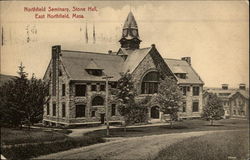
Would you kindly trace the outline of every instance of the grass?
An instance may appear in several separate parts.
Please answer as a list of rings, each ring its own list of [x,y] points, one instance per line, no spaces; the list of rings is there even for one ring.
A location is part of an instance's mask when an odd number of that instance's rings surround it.
[[[27,159],[35,157],[42,155],[51,154],[49,153],[54,153],[67,150],[74,148],[85,146],[97,143],[101,143],[105,141],[102,138],[93,136],[82,136],[84,137],[72,138],[68,138],[62,141],[54,141],[50,143],[44,143],[32,144],[21,146],[14,146],[6,148],[2,148],[1,151],[2,154],[8,159]]]
[[[23,129],[21,130],[19,129],[1,128],[1,144],[9,145],[27,143],[37,143],[41,142],[50,141],[62,140],[66,138],[68,133],[72,131],[69,130],[65,130],[51,131],[45,131],[41,129],[30,129],[32,130]]]
[[[239,120],[233,119],[235,120],[227,119],[226,119],[216,121],[213,126],[208,125],[211,123],[209,121],[199,120],[184,120],[180,122],[176,122],[172,128],[168,125],[147,127],[141,127],[127,128],[127,130],[125,133],[123,128],[114,128],[110,129],[110,136],[108,137],[135,137],[149,135],[167,134],[170,133],[178,133],[196,131],[218,130],[231,130],[244,129],[248,128],[248,121],[246,120]],[[101,137],[107,137],[106,135],[106,131],[104,128],[103,130],[99,130],[87,133],[84,135],[93,135]]]
[[[247,159],[250,155],[248,155],[249,151],[248,146],[249,148],[248,138],[249,140],[249,134],[245,129],[240,131],[231,131],[209,134],[204,136],[198,137],[193,137],[179,142],[161,150],[155,160],[182,160],[186,159],[199,160],[226,160],[230,157],[235,157],[238,159]]]

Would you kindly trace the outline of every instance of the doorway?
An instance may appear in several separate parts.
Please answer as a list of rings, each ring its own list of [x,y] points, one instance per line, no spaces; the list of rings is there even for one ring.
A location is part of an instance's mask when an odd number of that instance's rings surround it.
[[[105,120],[105,113],[101,113],[103,114],[100,114],[101,119],[99,120],[101,120],[101,124],[104,124]]]
[[[154,119],[159,119],[159,107],[157,106],[153,106],[151,109],[151,118]]]

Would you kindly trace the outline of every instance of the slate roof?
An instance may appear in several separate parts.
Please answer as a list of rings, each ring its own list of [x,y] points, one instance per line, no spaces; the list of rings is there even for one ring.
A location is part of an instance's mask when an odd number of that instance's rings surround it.
[[[120,77],[121,67],[120,67],[123,62],[123,60],[120,56],[105,54],[107,53],[94,53],[88,52],[74,51],[62,50],[61,53],[61,57],[60,57],[65,68],[72,80],[76,80],[95,81],[106,81],[101,77],[103,76],[96,76],[88,74],[86,70],[84,69],[88,68],[88,66],[92,59],[98,66],[98,68],[104,69],[103,70],[104,74],[111,75],[114,77],[110,80],[113,81],[117,81]]]
[[[126,19],[124,24],[123,29],[129,28],[133,28],[138,29],[137,24],[137,23],[132,12],[130,11]]]
[[[116,55],[112,54],[100,53],[87,52],[62,50],[61,55],[61,59],[64,66],[72,81],[73,80],[96,81],[104,81],[101,76],[96,76],[88,74],[85,69],[103,69],[104,74],[111,75],[114,77],[110,81],[117,81],[120,77],[120,73],[128,71],[132,73],[145,57],[151,51],[152,47],[147,47],[149,48],[144,48],[132,50],[128,50],[120,48]],[[183,60],[173,59],[164,59],[167,64],[173,73],[187,73],[186,79],[177,78],[179,84],[203,84],[203,82],[198,75],[194,70],[187,62]],[[117,55],[126,55],[127,57],[125,61],[122,57]]]
[[[182,72],[187,74],[185,79],[184,79],[177,77],[176,77],[178,81],[179,84],[204,84],[204,83],[199,76],[192,67],[192,66],[188,64],[185,60],[174,59],[170,59],[164,58],[165,61],[173,73]]]
[[[149,48],[144,48],[132,50],[121,49],[121,51],[125,54],[123,55],[128,55],[128,56],[126,60],[123,64],[122,71],[125,72],[129,70],[130,73],[132,73],[139,64],[149,52],[150,51],[152,47],[147,47]]]

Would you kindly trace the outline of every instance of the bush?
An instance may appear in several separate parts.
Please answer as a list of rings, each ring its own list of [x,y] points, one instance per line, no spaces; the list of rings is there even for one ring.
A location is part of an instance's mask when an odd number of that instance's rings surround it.
[[[65,140],[61,141],[57,141],[49,143],[41,143],[29,145],[24,145],[14,146],[6,148],[2,148],[1,154],[3,154],[6,158],[11,159],[26,159],[39,156],[62,151],[68,150],[74,148],[85,146],[97,143],[101,143],[106,142],[101,137],[93,136],[84,136],[80,138],[69,138]]]

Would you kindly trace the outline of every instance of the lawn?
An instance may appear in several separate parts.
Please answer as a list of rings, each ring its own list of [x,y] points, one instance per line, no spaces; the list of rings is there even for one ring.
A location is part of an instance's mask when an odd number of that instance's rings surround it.
[[[242,160],[249,158],[249,133],[245,129],[240,131],[230,131],[224,132],[214,133],[199,137],[193,137],[174,144],[168,147],[161,150],[155,160],[182,160],[186,159],[199,160],[226,160],[230,157],[235,157]]]
[[[66,135],[72,131],[68,130],[56,130],[46,131],[43,129],[30,129],[32,130],[24,129],[21,130],[19,129],[1,128],[1,152],[6,158],[11,159],[27,159],[38,156],[68,150],[74,148],[85,146],[97,143],[101,143],[105,141],[101,137],[89,136],[84,136],[75,138],[71,138]]]
[[[123,128],[114,128],[110,129],[110,136],[108,137],[133,137],[149,135],[165,134],[172,133],[177,133],[186,132],[197,131],[218,130],[230,130],[247,129],[248,127],[248,121],[246,120],[227,119],[223,119],[215,122],[214,126],[210,126],[210,122],[209,121],[201,120],[184,120],[180,122],[176,122],[172,128],[168,125],[147,127],[135,127],[127,128],[127,130],[125,133]],[[101,137],[106,137],[106,131],[104,128],[103,130],[99,130],[87,133],[84,135],[93,135]]]
[[[67,138],[66,131],[62,130],[58,131],[45,131],[42,129],[30,129],[32,130],[24,129],[21,130],[19,129],[1,128],[1,144],[10,145],[14,144],[31,143],[36,143],[50,141],[62,140]]]

